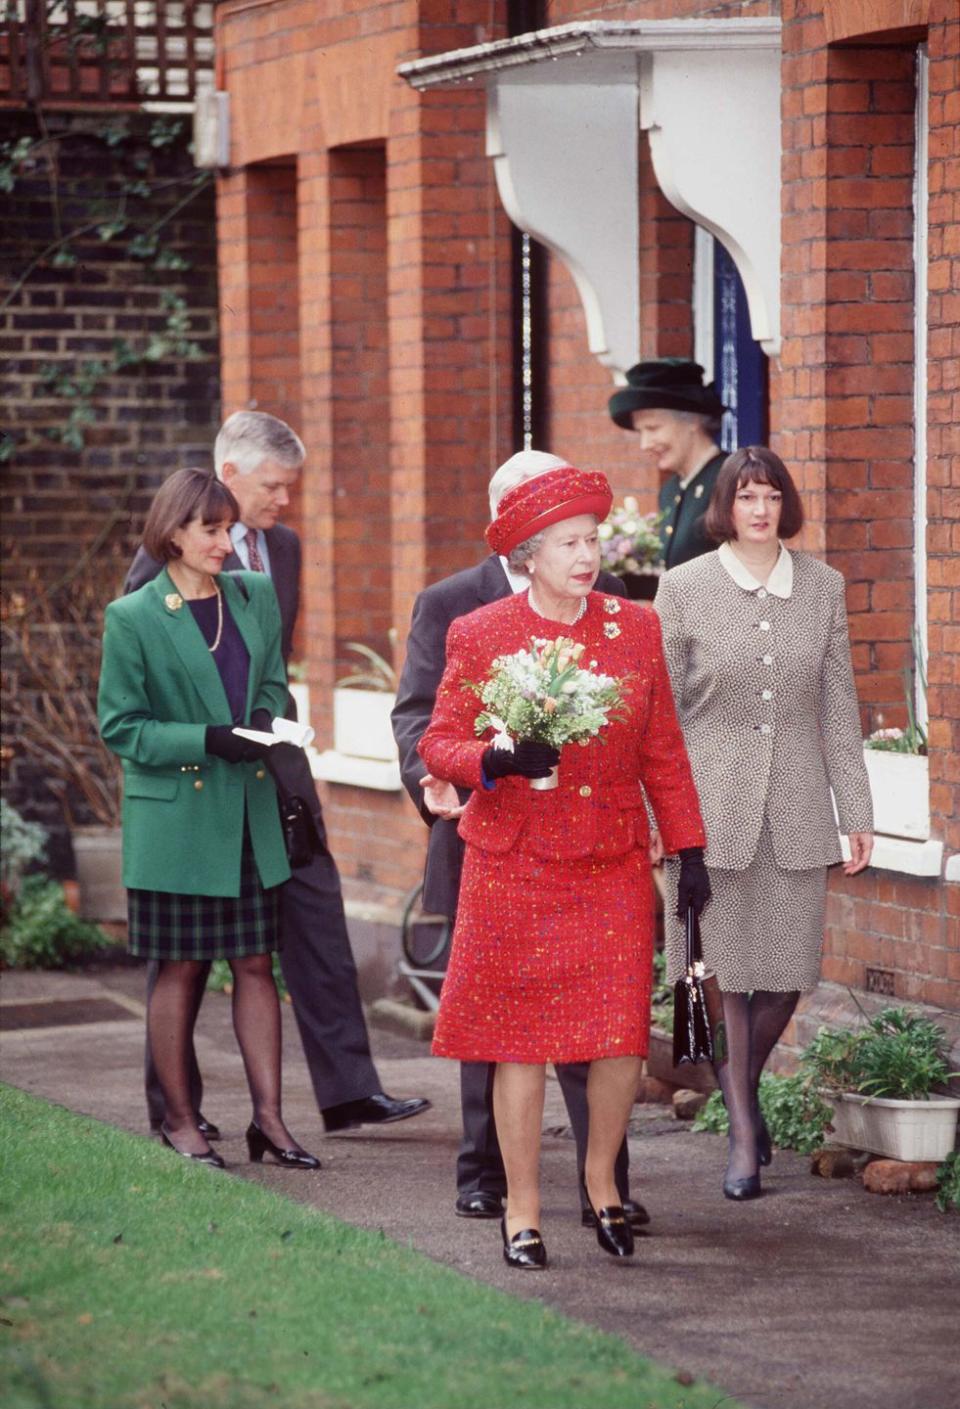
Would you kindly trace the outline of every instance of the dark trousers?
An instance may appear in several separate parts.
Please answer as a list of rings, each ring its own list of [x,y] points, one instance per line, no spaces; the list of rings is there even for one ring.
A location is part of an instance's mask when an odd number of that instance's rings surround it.
[[[503,1195],[506,1191],[506,1181],[493,1114],[493,1084],[495,1064],[471,1062],[461,1064],[461,1092],[463,1127],[463,1138],[458,1156],[456,1173],[458,1196],[482,1190]],[[583,1184],[588,1130],[586,1087],[589,1063],[559,1064],[556,1069],[576,1142],[579,1195],[582,1208],[588,1207]],[[615,1180],[622,1199],[629,1198],[629,1156],[625,1138],[615,1163]]]
[[[306,755],[300,750],[284,749],[273,769],[279,785],[308,801],[323,847],[306,867],[298,868],[282,888],[280,963],[291,998],[317,1103],[321,1109],[380,1093],[383,1089],[372,1059],[345,916],[338,868],[326,847],[323,818]],[[158,1125],[164,1114],[163,1098],[147,1042],[146,1057],[146,1096],[151,1125]],[[190,1051],[191,1091],[199,1111],[202,1083],[194,1050]],[[148,969],[148,1001],[156,979],[156,964]],[[198,987],[197,1011],[203,996],[202,985]]]

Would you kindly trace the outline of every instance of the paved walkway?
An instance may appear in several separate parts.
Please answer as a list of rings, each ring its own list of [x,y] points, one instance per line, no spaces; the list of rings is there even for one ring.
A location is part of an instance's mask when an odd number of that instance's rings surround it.
[[[546,1274],[514,1274],[502,1264],[497,1225],[452,1217],[453,1167],[458,1137],[457,1079],[453,1064],[431,1059],[422,1043],[374,1032],[374,1045],[386,1089],[395,1094],[427,1093],[435,1104],[427,1115],[382,1130],[324,1138],[289,1010],[285,1011],[285,1104],[288,1123],[301,1141],[324,1159],[321,1173],[306,1175],[246,1164],[242,1137],[250,1112],[231,1027],[229,1000],[210,994],[201,1013],[197,1047],[208,1087],[203,1109],[225,1130],[221,1150],[232,1171],[358,1225],[375,1228],[468,1275],[519,1296],[535,1297],[569,1315],[621,1336],[644,1355],[712,1381],[754,1409],[956,1409],[960,1399],[960,1217],[939,1215],[931,1200],[869,1196],[854,1182],[813,1179],[802,1157],[778,1153],[765,1177],[765,1198],[741,1207],[719,1196],[725,1144],[715,1136],[693,1135],[661,1107],[637,1107],[637,1135],[630,1139],[635,1193],[651,1210],[654,1225],[629,1265],[606,1259],[576,1217],[572,1141],[552,1132],[544,1139],[544,1230],[552,1265]],[[82,975],[7,973],[0,989],[3,1081],[138,1134],[145,1130],[139,1075],[142,1056],[143,976],[138,967],[124,966]],[[545,1126],[555,1133],[566,1125],[556,1083],[550,1082]],[[78,1004],[98,1021],[77,1025]],[[29,1018],[59,1025],[12,1028]]]

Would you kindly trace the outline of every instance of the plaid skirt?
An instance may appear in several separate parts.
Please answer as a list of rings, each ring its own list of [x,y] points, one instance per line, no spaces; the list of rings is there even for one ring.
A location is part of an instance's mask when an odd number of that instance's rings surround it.
[[[245,826],[240,872],[240,893],[238,897],[201,896],[128,888],[128,942],[130,954],[152,960],[197,960],[230,959],[273,951],[279,948],[280,887],[264,888],[261,883],[248,831]]]

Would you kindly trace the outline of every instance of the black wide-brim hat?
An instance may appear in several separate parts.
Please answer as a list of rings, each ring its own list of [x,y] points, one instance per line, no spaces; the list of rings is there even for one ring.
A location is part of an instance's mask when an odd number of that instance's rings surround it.
[[[617,390],[608,402],[610,415],[617,425],[629,430],[633,429],[631,417],[634,410],[663,409],[692,412],[719,419],[725,408],[713,384],[704,385],[702,367],[695,362],[672,358],[665,358],[638,363],[627,371],[627,386]]]

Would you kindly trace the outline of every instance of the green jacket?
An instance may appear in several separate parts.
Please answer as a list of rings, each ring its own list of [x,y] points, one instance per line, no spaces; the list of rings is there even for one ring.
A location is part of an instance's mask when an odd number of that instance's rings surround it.
[[[123,882],[128,887],[194,895],[239,896],[244,812],[247,816],[260,879],[267,888],[289,879],[274,782],[262,763],[232,764],[204,752],[206,725],[230,723],[230,710],[217,667],[188,605],[182,601],[165,568],[155,579],[107,607],[98,703],[101,735],[106,745],[124,761]],[[259,707],[282,715],[287,701],[279,609],[271,580],[261,573],[223,573],[218,582],[251,658],[245,720]]]
[[[707,462],[687,487],[685,491],[681,491],[679,477],[673,474],[663,485],[659,494],[659,509],[664,514],[659,531],[664,555],[665,568],[670,569],[715,549],[716,545],[704,536],[702,523],[720,470],[727,457],[727,452],[719,451]]]

